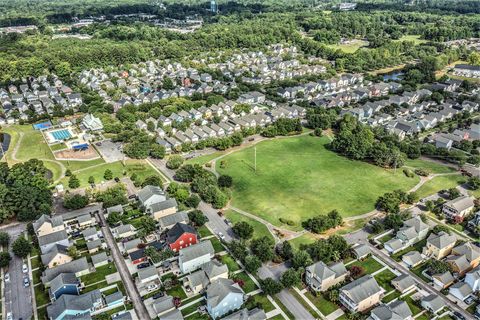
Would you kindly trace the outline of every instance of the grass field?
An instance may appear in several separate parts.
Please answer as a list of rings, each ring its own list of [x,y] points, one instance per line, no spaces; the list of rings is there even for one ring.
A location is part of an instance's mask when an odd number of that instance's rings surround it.
[[[342,44],[328,45],[328,47],[336,50],[339,49],[344,52],[347,53],[353,53],[360,49],[361,48],[366,47],[369,45],[368,41],[360,40],[353,40],[352,43],[344,44]]]
[[[383,268],[383,265],[381,264],[376,260],[372,257],[370,257],[362,261],[356,261],[349,265],[348,264],[348,269],[349,269],[354,266],[359,266],[363,269],[365,274],[371,274]]]
[[[199,164],[203,166],[204,165],[214,159],[226,153],[225,151],[218,151],[211,154],[201,156],[186,160],[185,163],[188,164]]]
[[[443,189],[447,189],[455,187],[465,182],[465,178],[459,174],[460,175],[454,175],[440,176],[436,177],[429,181],[428,181],[417,190],[417,195],[421,198],[434,194]]]
[[[414,42],[415,45],[422,44],[422,43],[426,43],[427,41],[423,39],[420,39],[420,35],[404,35],[399,39],[393,41],[396,42],[409,41]]]
[[[324,298],[324,296],[320,293],[318,293],[315,297],[311,292],[307,291],[304,295],[319,309],[322,314],[326,316],[335,311],[339,308],[337,305],[332,302],[331,302]]]
[[[409,159],[405,162],[405,166],[410,167],[416,169],[424,169],[428,170],[431,174],[435,174],[450,173],[454,172],[457,170],[455,168],[445,165],[440,164],[436,162],[432,161],[417,159],[413,160]]]
[[[254,230],[253,237],[254,238],[259,238],[264,236],[268,236],[270,239],[274,240],[273,236],[265,225],[258,221],[245,216],[233,210],[230,209],[225,212],[226,217],[234,224],[242,221],[246,222],[252,226]]]
[[[294,229],[299,229],[302,220],[337,209],[344,217],[356,216],[373,210],[375,202],[380,195],[396,189],[409,190],[419,181],[418,177],[408,178],[400,171],[386,170],[364,162],[350,160],[326,149],[328,138],[320,138],[309,136],[301,136],[267,141],[257,144],[257,172],[253,168],[255,150],[251,147],[231,154],[223,158],[226,168],[218,169],[220,173],[232,176],[234,181],[232,202],[234,206],[255,214],[276,225],[281,225],[279,218],[290,219],[295,223]],[[288,229],[293,227],[285,225]]]

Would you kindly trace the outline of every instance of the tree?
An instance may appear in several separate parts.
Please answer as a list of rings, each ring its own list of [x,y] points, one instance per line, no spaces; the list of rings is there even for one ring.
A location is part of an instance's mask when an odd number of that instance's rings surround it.
[[[458,198],[460,195],[460,191],[456,188],[450,188],[449,190],[448,188],[449,199],[452,200]]]
[[[109,208],[121,204],[125,204],[129,201],[126,196],[126,187],[122,184],[118,184],[103,191],[101,191],[95,194],[94,197],[97,202],[102,202],[104,208]]]
[[[273,240],[266,236],[263,236],[265,237],[255,239],[251,241],[251,245],[250,246],[253,254],[257,256],[262,262],[266,262],[273,259],[274,255],[273,245],[274,246]]]
[[[72,173],[70,169],[66,169],[65,174],[65,176],[69,177],[73,174]]]
[[[354,279],[356,279],[363,275],[365,271],[363,267],[361,266],[353,265],[350,269],[350,276]]]
[[[235,258],[243,262],[248,254],[248,252],[247,247],[243,241],[233,240],[234,241],[230,241],[227,245],[230,251]]]
[[[104,173],[104,176],[103,176],[105,180],[109,180],[113,179],[113,174],[111,170],[110,169],[106,169]]]
[[[287,269],[281,276],[280,280],[284,288],[289,288],[295,286],[300,285],[301,281],[301,272],[293,269]]]
[[[95,178],[93,176],[89,176],[88,181],[89,184],[94,184],[95,182]]]
[[[106,220],[109,225],[112,226],[116,224],[121,221],[121,213],[119,212],[113,212],[109,213],[107,218]]]
[[[11,260],[11,257],[9,253],[5,251],[1,252],[0,253],[0,268],[4,268],[8,267]]]
[[[224,188],[228,188],[232,187],[233,183],[233,180],[231,176],[227,175],[221,175],[218,179],[218,186]]]
[[[433,201],[429,200],[428,199],[425,203],[425,206],[428,211],[433,211],[433,210],[435,207],[435,205]]]
[[[444,233],[450,234],[451,231],[450,230],[447,226],[439,224],[436,224],[432,230],[433,233],[438,234],[441,232],[446,232]]]
[[[265,278],[267,279],[260,280],[260,285],[263,292],[267,295],[274,295],[280,292],[283,288],[281,283],[271,278]]]
[[[149,185],[155,186],[162,187],[163,183],[163,182],[159,176],[157,175],[152,175],[145,178],[145,179],[142,183],[142,187]]]
[[[69,188],[74,189],[78,188],[80,186],[80,182],[78,178],[74,175],[72,174],[69,179],[68,184]]]
[[[32,244],[26,239],[22,236],[21,236],[15,240],[12,245],[12,250],[15,255],[21,258],[26,258],[31,252],[33,248]]]
[[[184,160],[182,156],[178,155],[173,155],[169,157],[166,163],[167,168],[174,170],[178,169],[183,164]]]
[[[427,261],[426,266],[428,270],[431,275],[440,273],[444,273],[448,271],[452,271],[451,267],[447,262],[434,259],[431,259]]]
[[[254,255],[249,255],[245,257],[245,261],[244,263],[245,269],[249,272],[253,274],[255,274],[260,267],[261,267],[262,263],[258,257]]]
[[[471,190],[478,190],[480,187],[480,177],[474,176],[472,177],[470,177],[468,181],[468,185]]]
[[[194,210],[187,213],[190,221],[196,226],[199,227],[204,225],[207,221],[207,219],[203,212],[199,210]]]
[[[73,258],[75,259],[78,255],[78,251],[76,247],[77,246],[70,246],[67,250],[68,255]]]
[[[302,250],[298,250],[293,253],[292,261],[291,261],[293,269],[305,268],[313,263],[313,262],[310,256],[306,251]]]
[[[155,219],[150,216],[144,216],[140,218],[139,225],[140,228],[144,234],[145,235],[147,235],[155,231],[156,229],[156,223]]]
[[[285,260],[289,260],[292,259],[294,253],[293,248],[289,241],[285,241],[287,240],[283,241],[280,247],[281,248],[279,253],[281,257]]]
[[[315,233],[321,233],[327,230],[338,226],[342,224],[343,222],[342,216],[340,214],[337,210],[333,210],[326,215],[320,215],[313,218],[307,220],[302,223],[302,226],[306,229],[311,231]]]
[[[197,208],[201,200],[199,196],[195,194],[191,194],[185,201],[185,203],[188,207],[193,208]]]
[[[166,152],[165,147],[162,146],[157,144],[152,144],[150,148],[150,155],[152,158],[159,159],[163,159],[165,156]]]
[[[89,201],[89,196],[85,195],[76,194],[72,195],[69,194],[64,197],[64,201],[63,205],[65,208],[74,210],[78,209],[83,208],[88,205]]]
[[[242,221],[235,223],[235,224],[232,229],[233,229],[234,233],[240,238],[245,240],[250,239],[253,235],[254,230],[252,226],[248,223],[244,221]]]
[[[8,247],[10,240],[10,236],[7,232],[1,231],[0,234],[0,246],[4,247]]]

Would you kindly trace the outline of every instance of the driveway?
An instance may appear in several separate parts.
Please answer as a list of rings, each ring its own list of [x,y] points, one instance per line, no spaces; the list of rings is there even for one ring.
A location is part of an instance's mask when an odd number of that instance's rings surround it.
[[[103,213],[99,213],[98,216],[103,225],[102,230],[103,233],[108,246],[110,247],[111,251],[115,264],[125,286],[127,292],[133,304],[135,310],[137,314],[140,319],[150,319],[149,314],[135,285],[127,267],[124,259],[115,241],[110,229],[107,224]]]
[[[33,316],[32,303],[32,288],[30,287],[25,288],[23,282],[24,277],[29,275],[22,272],[22,266],[24,262],[21,258],[15,256],[11,250],[11,245],[9,251],[12,257],[8,270],[10,277],[10,281],[5,283],[4,282],[5,296],[5,307],[6,313],[12,312],[14,319],[29,319]],[[5,231],[9,233],[11,238],[10,243],[16,240],[25,229],[25,224],[20,224],[15,226],[2,229],[1,231]],[[30,280],[30,285],[33,285],[32,281]]]

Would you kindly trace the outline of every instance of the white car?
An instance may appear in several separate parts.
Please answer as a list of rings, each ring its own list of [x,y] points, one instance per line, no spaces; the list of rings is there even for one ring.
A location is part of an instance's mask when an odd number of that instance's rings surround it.
[[[158,289],[158,285],[154,284],[150,284],[152,285],[147,286],[147,288],[146,288],[148,292],[154,291],[154,290]]]
[[[221,240],[225,240],[225,237],[222,232],[218,232],[218,236],[219,236]]]
[[[28,271],[28,267],[27,264],[23,264],[22,268],[22,272],[24,273],[28,273],[29,269]]]
[[[9,282],[10,280],[10,278],[9,273],[5,273],[4,276],[4,280],[5,282]]]
[[[8,312],[6,318],[6,320],[13,320],[13,316],[11,312]]]

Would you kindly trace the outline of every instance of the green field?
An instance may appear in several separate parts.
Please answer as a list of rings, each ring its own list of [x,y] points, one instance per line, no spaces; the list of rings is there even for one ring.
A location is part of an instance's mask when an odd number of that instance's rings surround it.
[[[254,238],[259,238],[264,236],[268,236],[270,239],[274,240],[273,236],[265,225],[258,221],[245,216],[235,211],[230,209],[225,212],[226,217],[234,224],[238,222],[242,221],[246,222],[252,226],[254,230],[253,237]]]
[[[400,39],[396,40],[392,40],[395,42],[409,41],[414,42],[415,45],[426,43],[427,41],[423,39],[420,39],[420,35],[403,35]]]
[[[346,44],[342,44],[328,45],[329,48],[337,50],[339,49],[344,52],[347,53],[353,53],[360,49],[361,48],[366,47],[369,45],[368,41],[360,40],[354,40],[354,42],[352,43]]]
[[[199,164],[203,166],[204,165],[214,159],[226,153],[225,151],[218,151],[210,154],[197,157],[189,159],[184,162],[187,164]]]
[[[279,139],[262,142],[256,145],[257,153],[257,172],[254,171],[254,147],[247,148],[224,157],[225,169],[216,168],[220,173],[232,176],[234,181],[232,205],[255,214],[276,225],[281,225],[279,218],[290,219],[295,223],[294,229],[299,229],[302,220],[337,209],[345,218],[365,213],[374,209],[375,202],[380,195],[396,189],[409,190],[419,181],[418,177],[408,178],[400,171],[386,170],[364,162],[350,160],[326,149],[328,138],[320,138],[309,136],[301,136],[284,139]]]
[[[439,176],[432,179],[432,180],[428,181],[417,190],[417,195],[421,198],[434,194],[441,190],[455,187],[465,182],[465,178],[459,174],[455,175]]]
[[[410,167],[414,169],[424,169],[428,170],[431,174],[435,174],[450,173],[454,172],[457,170],[453,167],[452,167],[445,165],[440,164],[436,162],[432,161],[417,159],[413,160],[409,159],[405,162],[405,166]]]

